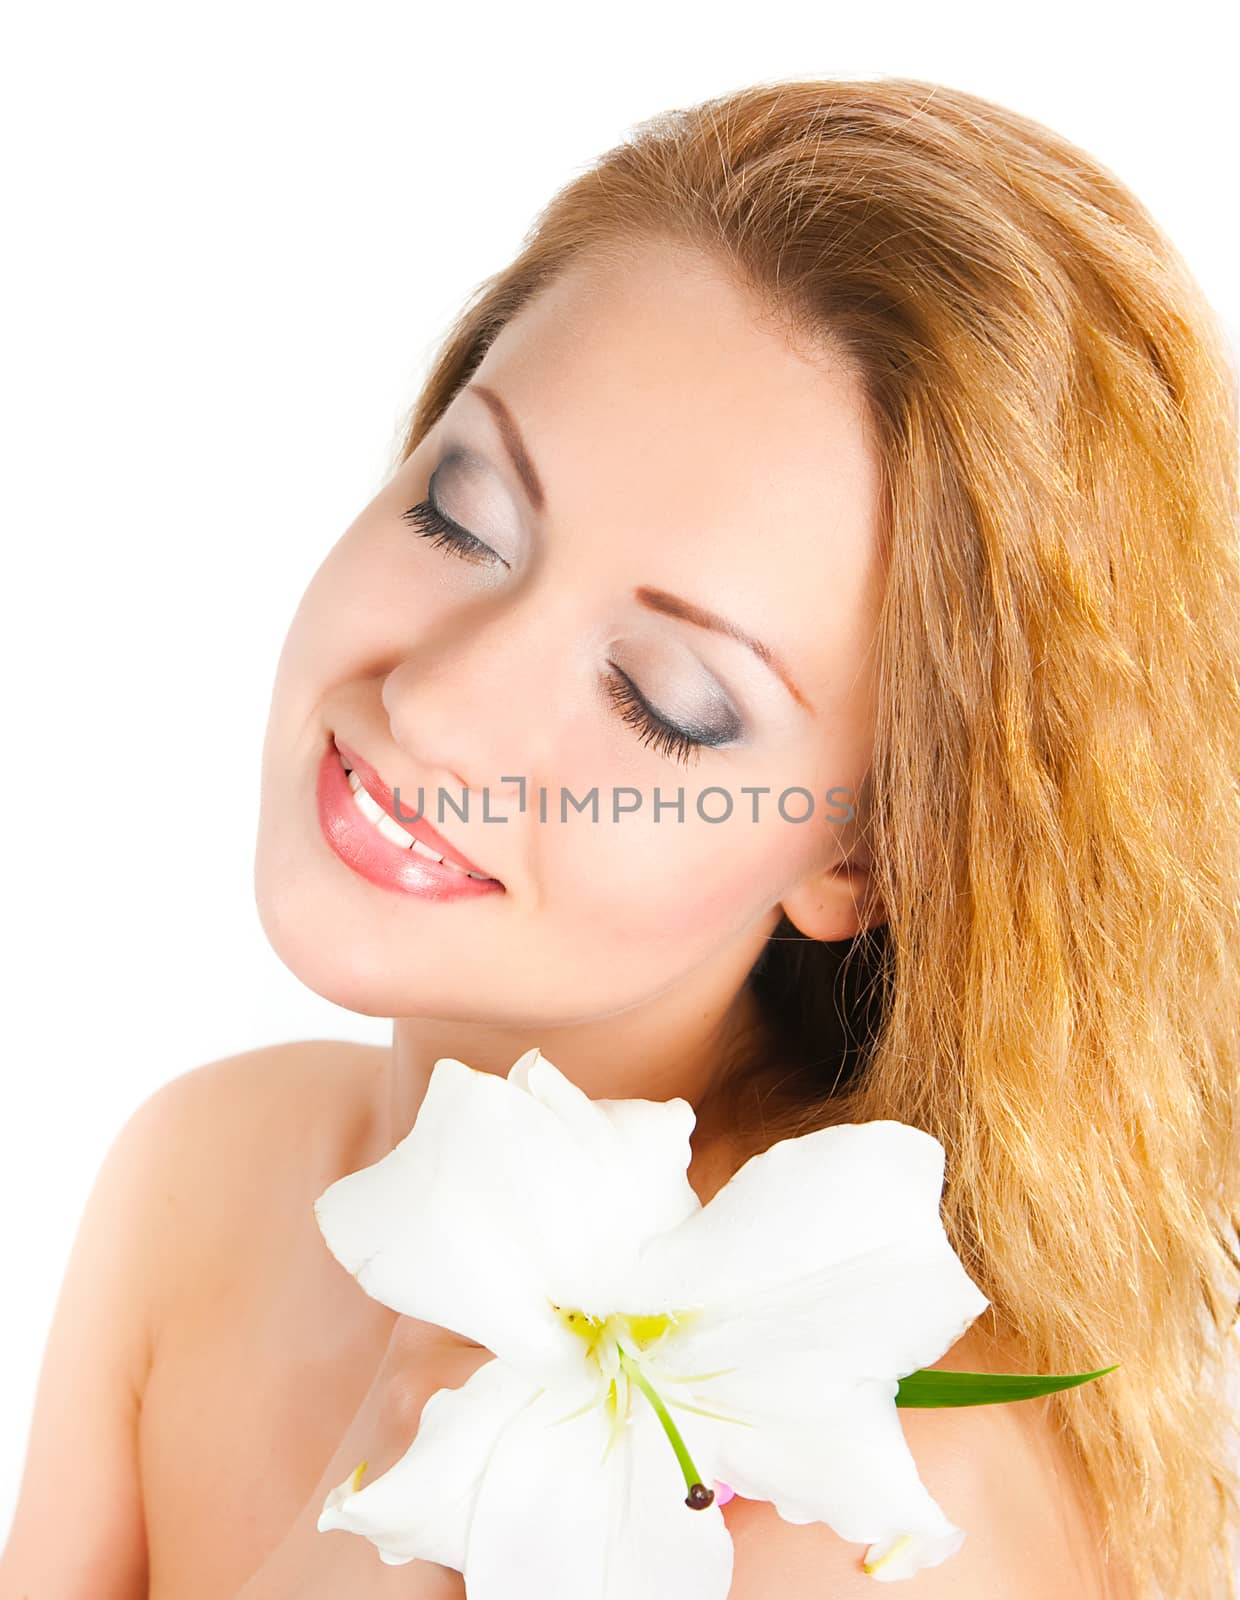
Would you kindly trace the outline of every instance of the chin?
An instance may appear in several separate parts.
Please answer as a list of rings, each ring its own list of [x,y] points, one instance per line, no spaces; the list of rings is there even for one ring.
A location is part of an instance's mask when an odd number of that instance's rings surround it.
[[[359,1015],[387,1018],[420,1016],[475,1022],[484,1018],[480,1003],[486,999],[489,960],[476,952],[472,960],[444,945],[413,936],[398,914],[406,908],[398,902],[387,915],[385,900],[372,903],[368,892],[363,903],[348,892],[354,885],[336,882],[332,865],[282,859],[280,848],[268,850],[261,836],[254,863],[253,889],[260,925],[275,955],[301,984],[328,1002]]]
[[[362,918],[338,885],[323,881],[322,864],[293,858],[295,851],[266,840],[261,829],[254,860],[253,887],[259,923],[274,953],[299,982],[328,1002],[360,1015],[387,1017],[418,1012],[429,1003],[434,974],[420,973],[419,994],[410,994],[410,973],[392,970],[398,944],[373,913]]]

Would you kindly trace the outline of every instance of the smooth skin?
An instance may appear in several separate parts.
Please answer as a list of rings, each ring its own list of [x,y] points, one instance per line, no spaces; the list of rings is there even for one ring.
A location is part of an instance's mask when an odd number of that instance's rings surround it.
[[[256,1050],[181,1074],[153,1094],[120,1131],[92,1192],[55,1316],[35,1404],[30,1450],[12,1534],[0,1562],[0,1600],[277,1600],[396,1594],[407,1600],[465,1600],[459,1576],[429,1562],[386,1568],[363,1539],[314,1529],[326,1493],[365,1456],[376,1475],[393,1464],[435,1388],[460,1385],[488,1354],[447,1332],[398,1316],[363,1294],[323,1248],[309,1208],[326,1183],[382,1154],[380,1086],[391,1066],[387,1049],[314,1040]],[[901,1586],[913,1600],[1076,1600],[1131,1600],[1117,1572],[1104,1568],[1093,1512],[1040,1400],[1005,1406],[899,1413],[923,1481],[968,1536],[959,1554]],[[863,1550],[817,1524],[787,1525],[768,1506],[735,1498],[722,1510],[736,1550],[731,1600],[842,1600],[878,1593],[859,1567]],[[967,1370],[1022,1370],[1019,1363],[977,1323],[935,1364]],[[724,1178],[724,1169],[696,1156],[689,1177],[704,1204]],[[391,1344],[403,1341],[403,1363],[385,1366]],[[369,1113],[358,1086],[372,1091]]]
[[[517,422],[524,453],[508,450],[493,406],[467,388],[325,557],[295,615],[278,666],[264,751],[255,884],[262,925],[280,957],[307,986],[349,1010],[394,1019],[390,1050],[316,1041],[257,1051],[184,1074],[148,1099],[117,1137],[88,1205],[48,1344],[15,1528],[0,1564],[0,1600],[137,1600],[195,1600],[234,1591],[321,1503],[320,1478],[370,1390],[397,1320],[340,1271],[317,1237],[310,1203],[334,1177],[380,1158],[409,1130],[440,1055],[502,1074],[533,1043],[591,1096],[703,1099],[724,1047],[756,1015],[744,979],[783,910],[811,938],[840,939],[857,932],[866,871],[848,828],[827,814],[826,791],[859,788],[870,757],[874,716],[872,648],[883,583],[876,525],[879,469],[858,380],[831,353],[799,350],[715,264],[672,245],[643,245],[626,264],[580,263],[506,326],[474,375]],[[1122,1600],[1098,1557],[1096,1523],[1040,1401],[1011,1406],[900,1414],[926,1484],[968,1536],[961,1553],[903,1586],[915,1598]],[[391,893],[355,875],[325,843],[314,804],[317,760],[336,731],[406,797],[468,787],[477,798],[469,819],[429,817],[451,843],[504,882],[506,893],[445,903]],[[723,1512],[737,1545],[732,1600],[872,1594],[857,1550],[820,1525],[785,1525],[768,1505],[735,1500]],[[643,739],[620,715],[604,684],[617,666],[667,721],[734,731],[687,766]],[[421,535],[404,515],[434,487],[441,509],[492,553],[473,562]],[[736,639],[637,603],[643,585],[725,617],[779,658],[779,673]],[[700,1130],[689,1177],[704,1200],[735,1170],[725,1129]],[[375,1591],[441,1596],[445,1571],[420,1562],[375,1576]],[[941,1361],[955,1367],[1013,1365],[977,1325]],[[811,823],[784,822],[773,798],[797,785],[819,798]],[[704,821],[693,801],[709,785],[734,797],[730,821]],[[546,824],[517,804],[516,775],[552,796]],[[608,796],[622,785],[642,792],[643,811],[611,823]],[[603,818],[559,813],[556,796],[602,794]],[[652,816],[655,785],[668,800],[684,785],[686,817]],[[517,463],[534,467],[543,494],[532,498]],[[756,825],[745,788],[766,789]],[[416,1382],[452,1381],[430,1363]]]

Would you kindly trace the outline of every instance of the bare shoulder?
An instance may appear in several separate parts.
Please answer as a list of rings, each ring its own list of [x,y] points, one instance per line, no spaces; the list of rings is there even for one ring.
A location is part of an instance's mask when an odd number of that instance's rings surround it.
[[[1132,1600],[1124,1574],[1104,1564],[1097,1515],[1065,1442],[1058,1436],[1045,1399],[1007,1404],[899,1411],[901,1424],[922,1481],[950,1519],[966,1533],[958,1553],[900,1585],[912,1600],[1049,1600]],[[736,1498],[723,1511],[736,1551],[730,1600],[754,1600],[776,1591],[790,1600],[814,1600],[827,1591],[837,1600],[874,1596],[874,1580],[861,1569],[865,1547],[844,1542],[826,1525],[785,1523],[768,1503]],[[976,1325],[933,1366],[965,1370],[1025,1370],[1002,1345]]]
[[[169,1131],[193,1138],[196,1133],[224,1133],[239,1140],[261,1135],[274,1119],[283,1129],[322,1127],[322,1115],[328,1108],[339,1113],[345,1100],[354,1104],[360,1114],[365,1111],[365,1090],[372,1086],[387,1054],[385,1048],[348,1041],[315,1038],[261,1046],[194,1067],[169,1080],[150,1097],[151,1108],[169,1122]]]
[[[193,1103],[195,1110],[232,1108],[241,1096],[259,1106],[274,1095],[277,1099],[290,1084],[318,1093],[345,1087],[348,1081],[356,1078],[359,1063],[368,1063],[377,1071],[387,1053],[386,1048],[337,1039],[293,1040],[256,1047],[185,1070],[156,1090],[151,1099],[161,1098],[168,1104]]]
[[[349,1141],[366,1123],[367,1106],[386,1052],[332,1041],[310,1041],[244,1052],[182,1073],[148,1094],[114,1134],[93,1182],[69,1257],[41,1364],[27,1450],[12,1527],[0,1556],[0,1594],[89,1594],[101,1600],[132,1600],[147,1593],[149,1573],[147,1513],[139,1444],[141,1422],[163,1335],[194,1293],[210,1293],[221,1272],[244,1270],[244,1252],[219,1248],[227,1235],[255,1249],[266,1217],[285,1215],[290,1187],[303,1193],[335,1159],[348,1161]],[[72,1507],[72,1538],[65,1538],[66,1507]]]
[[[139,1110],[160,1153],[158,1190],[160,1255],[158,1274],[163,1287],[157,1318],[181,1310],[186,1295],[203,1286],[208,1268],[221,1259],[220,1244],[227,1241],[226,1259],[235,1258],[237,1241],[280,1226],[286,1206],[302,1204],[304,1186],[329,1180],[366,1137],[385,1049],[347,1041],[320,1039],[261,1046],[186,1070],[157,1089]]]

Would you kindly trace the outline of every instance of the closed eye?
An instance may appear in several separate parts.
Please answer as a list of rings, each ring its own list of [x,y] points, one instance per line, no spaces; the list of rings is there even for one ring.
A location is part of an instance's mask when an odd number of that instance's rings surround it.
[[[683,765],[693,764],[708,741],[698,739],[669,723],[652,710],[625,674],[616,667],[615,675],[607,678],[605,685],[609,698],[619,708],[623,720],[639,731],[642,740]]]
[[[613,664],[613,674],[605,679],[605,688],[610,701],[619,711],[622,719],[637,731],[642,741],[683,766],[698,760],[702,749],[729,742],[735,736],[736,728],[727,729],[717,738],[699,738],[669,722],[653,710],[630,679]],[[444,547],[462,559],[474,564],[510,566],[506,561],[481,540],[446,516],[428,499],[402,512],[401,516],[435,547]]]
[[[415,526],[421,535],[431,540],[432,546],[447,546],[463,559],[482,564],[501,564],[507,567],[508,563],[485,543],[447,517],[429,500],[424,500],[401,514],[403,519]]]

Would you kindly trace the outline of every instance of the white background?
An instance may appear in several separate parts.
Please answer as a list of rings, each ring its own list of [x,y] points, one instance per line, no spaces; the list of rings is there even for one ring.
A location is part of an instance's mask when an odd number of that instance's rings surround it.
[[[1234,36],[1221,38],[1201,2],[1167,8],[1041,3],[1021,14],[993,3],[697,6],[266,4],[65,5],[43,0],[12,11],[0,44],[0,148],[4,149],[2,419],[4,838],[7,943],[0,1161],[4,1315],[0,1327],[0,1532],[12,1518],[41,1352],[71,1241],[100,1159],[126,1117],[157,1086],[195,1065],[272,1041],[323,1036],[383,1041],[387,1025],[337,1009],[300,986],[267,947],[253,908],[251,878],[260,749],[272,673],[288,620],[314,568],[391,470],[399,426],[453,311],[480,280],[510,258],[532,216],[556,188],[644,116],[765,78],[910,75],[970,90],[1046,122],[1110,165],[1162,223],[1238,337]]]

